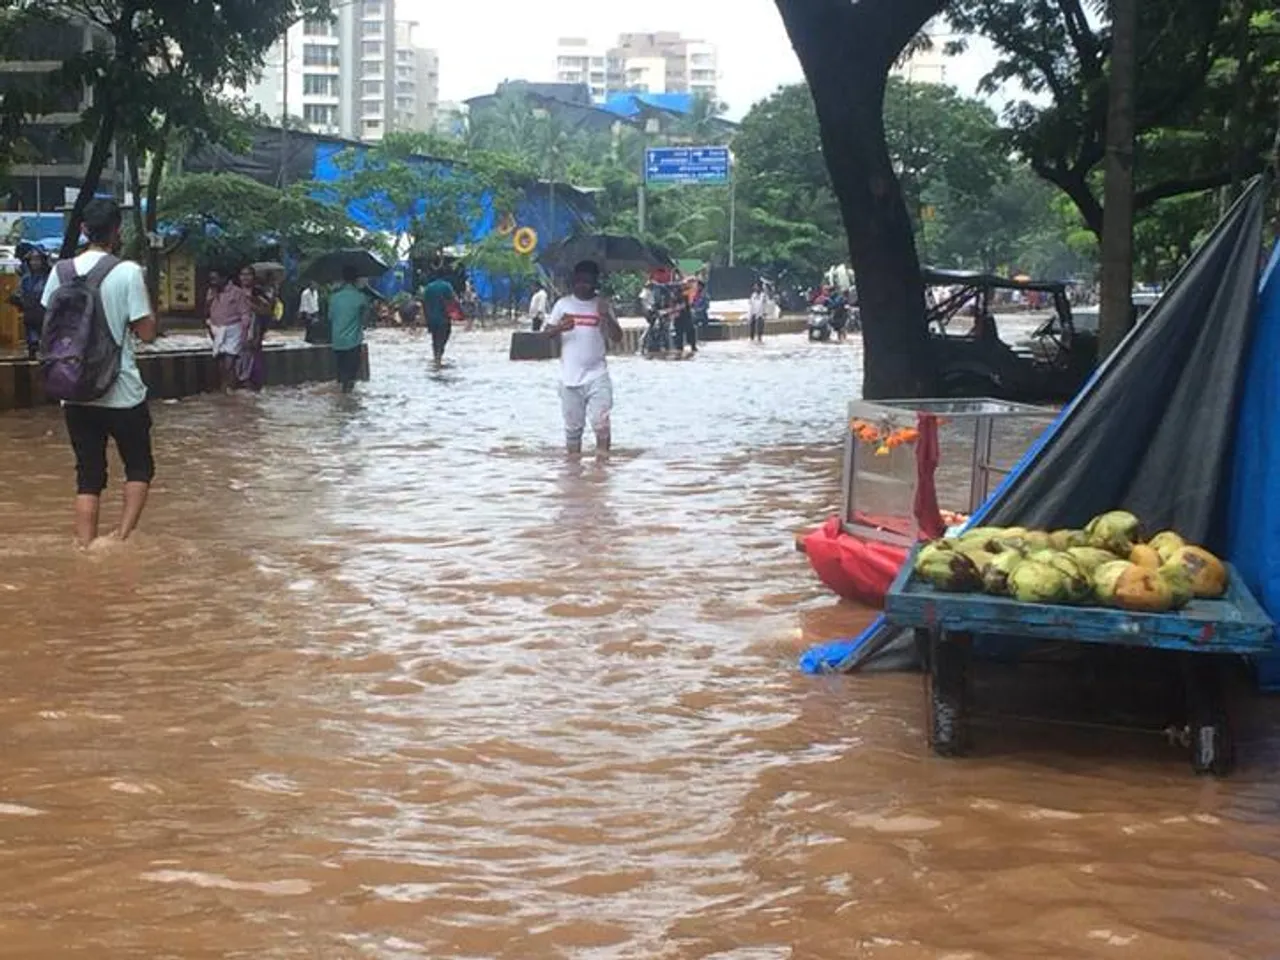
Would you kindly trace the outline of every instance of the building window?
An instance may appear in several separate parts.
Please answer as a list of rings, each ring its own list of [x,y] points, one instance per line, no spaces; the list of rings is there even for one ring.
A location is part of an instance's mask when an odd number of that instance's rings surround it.
[[[696,83],[707,83],[714,82],[716,78],[716,72],[713,70],[694,70],[691,74],[691,80]]]
[[[303,120],[313,126],[329,127],[338,125],[338,107],[329,105],[305,104],[303,108]]]
[[[381,100],[375,101],[363,101],[361,107],[361,115],[364,117],[381,117],[383,112],[383,104]]]
[[[366,134],[378,132],[382,129],[382,124],[381,120],[363,120],[363,128]]]
[[[361,75],[364,78],[381,78],[384,74],[384,65],[380,62],[367,62],[362,64]]]
[[[332,75],[320,74],[303,74],[303,85],[304,95],[315,96],[334,97],[338,96],[338,78]]]
[[[381,36],[385,30],[385,24],[381,21],[366,21],[362,23],[362,36]]]
[[[303,49],[303,60],[304,66],[316,66],[335,67],[339,66],[338,51],[336,47],[306,44]]]
[[[364,80],[362,83],[362,95],[365,97],[381,97],[383,93],[383,84],[381,80]]]
[[[367,59],[370,58],[381,58],[383,55],[383,45],[381,41],[366,41],[362,42],[362,56]]]
[[[308,19],[304,21],[304,35],[311,37],[329,37],[336,36],[336,24],[327,20],[316,20]]]

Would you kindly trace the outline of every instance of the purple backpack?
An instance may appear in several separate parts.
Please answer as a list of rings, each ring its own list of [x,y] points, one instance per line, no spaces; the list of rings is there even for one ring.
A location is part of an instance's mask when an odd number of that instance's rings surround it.
[[[56,267],[59,285],[50,299],[45,316],[39,351],[46,396],[55,400],[81,402],[97,400],[109,391],[120,374],[122,343],[116,341],[109,326],[100,293],[101,284],[120,261],[107,254],[86,275],[78,275],[73,259],[61,260]]]

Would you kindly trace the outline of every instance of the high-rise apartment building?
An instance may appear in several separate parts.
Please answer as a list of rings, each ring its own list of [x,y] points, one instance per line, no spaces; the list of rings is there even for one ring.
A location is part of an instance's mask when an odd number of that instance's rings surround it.
[[[719,79],[718,55],[715,45],[703,41],[686,39],[676,32],[665,31],[652,33],[628,33],[620,35],[613,47],[595,46],[585,38],[563,38],[558,41],[554,76],[555,82],[586,85],[594,101],[603,102],[611,95],[620,93],[691,94],[715,99],[718,95]]]
[[[52,112],[35,118],[23,127],[23,142],[8,165],[9,196],[7,206],[27,210],[55,211],[65,205],[68,190],[77,191],[86,172],[92,145],[74,131],[92,102],[93,91],[87,88],[59,93]],[[52,22],[29,26],[10,48],[22,51],[23,59],[0,60],[0,97],[20,93],[33,94],[44,90],[51,74],[67,60],[97,44],[109,44],[109,36],[88,26]],[[119,155],[114,149],[102,176],[100,192],[113,193],[123,182]]]
[[[430,120],[438,94],[438,61],[434,54],[413,44],[413,25],[395,21],[395,0],[350,0],[333,4],[334,19],[302,21],[294,25],[268,55],[263,78],[248,91],[249,98],[277,123],[284,114],[301,121],[314,132],[376,142],[392,129],[426,129],[422,119]]]
[[[401,22],[396,24],[395,73],[395,129],[429,132],[435,129],[439,98],[439,58],[436,51],[418,45],[415,36],[417,24]]]

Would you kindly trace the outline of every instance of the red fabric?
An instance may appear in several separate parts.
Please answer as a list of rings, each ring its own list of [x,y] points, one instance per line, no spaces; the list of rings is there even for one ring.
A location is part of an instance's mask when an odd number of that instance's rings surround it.
[[[465,321],[465,315],[459,303],[455,300],[450,300],[446,302],[446,313],[448,320],[452,323],[461,323]]]
[[[939,424],[936,415],[920,413],[917,418],[918,439],[915,445],[917,473],[917,486],[914,507],[915,518],[922,536],[927,539],[936,539],[945,535],[946,526],[941,516],[935,483],[935,473],[940,460]]]
[[[820,528],[803,539],[804,550],[815,573],[824,584],[842,598],[878,608],[882,607],[889,588],[906,560],[908,552],[905,548],[859,538],[842,532],[840,517],[832,517]]]

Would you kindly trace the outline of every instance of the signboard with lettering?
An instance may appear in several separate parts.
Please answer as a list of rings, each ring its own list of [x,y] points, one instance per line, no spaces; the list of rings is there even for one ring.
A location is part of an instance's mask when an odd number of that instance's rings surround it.
[[[703,147],[675,147],[651,148],[646,151],[645,179],[646,185],[681,184],[725,184],[730,180],[731,160],[729,148],[722,146],[707,146]]]

